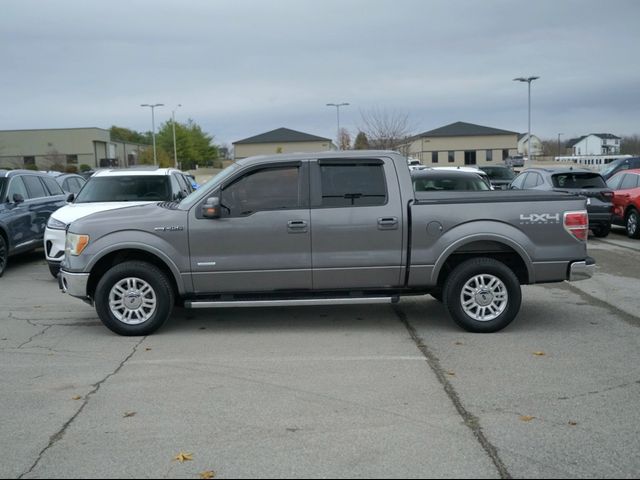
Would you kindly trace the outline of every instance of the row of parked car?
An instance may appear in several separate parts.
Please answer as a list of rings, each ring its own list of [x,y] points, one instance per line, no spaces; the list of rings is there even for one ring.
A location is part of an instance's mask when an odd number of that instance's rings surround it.
[[[586,197],[590,228],[595,237],[606,237],[610,232],[612,224],[625,227],[627,234],[630,238],[640,238],[640,168],[635,168],[635,159],[621,159],[619,164],[611,165],[602,174],[586,169],[570,167],[552,168],[528,168],[517,174],[509,167],[501,165],[475,167],[410,167],[415,191],[444,190],[518,190],[551,191],[573,193]],[[637,160],[640,167],[640,157]]]
[[[87,179],[80,175],[24,170],[0,170],[0,277],[4,273],[10,256],[36,249],[44,244],[45,254],[51,274],[57,276],[65,248],[65,233],[68,224],[89,214],[136,204],[181,200],[198,187],[193,177],[173,168],[134,167],[126,169],[106,169],[95,172]]]

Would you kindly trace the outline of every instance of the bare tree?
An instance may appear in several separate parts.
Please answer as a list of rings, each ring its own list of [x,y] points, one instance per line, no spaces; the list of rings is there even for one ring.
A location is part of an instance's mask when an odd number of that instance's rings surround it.
[[[640,135],[636,134],[632,135],[623,136],[621,140],[621,154],[629,154],[636,155],[640,154]]]
[[[376,107],[365,111],[360,111],[362,124],[358,129],[365,133],[371,148],[376,149],[383,149],[390,150],[395,149],[409,137],[412,129],[409,123],[409,118],[408,113],[387,110]]]
[[[340,128],[338,140],[338,146],[340,150],[349,150],[351,147],[351,136],[348,130],[344,128]]]

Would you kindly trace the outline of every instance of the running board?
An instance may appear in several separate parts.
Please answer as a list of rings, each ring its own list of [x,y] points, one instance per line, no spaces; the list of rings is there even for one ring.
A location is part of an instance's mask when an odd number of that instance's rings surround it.
[[[191,308],[195,309],[204,308],[229,308],[252,307],[271,307],[294,306],[352,305],[373,304],[387,304],[396,303],[400,300],[398,296],[390,297],[371,297],[349,298],[333,298],[311,299],[275,300],[250,300],[220,301],[203,301],[191,300],[184,303],[185,308]]]

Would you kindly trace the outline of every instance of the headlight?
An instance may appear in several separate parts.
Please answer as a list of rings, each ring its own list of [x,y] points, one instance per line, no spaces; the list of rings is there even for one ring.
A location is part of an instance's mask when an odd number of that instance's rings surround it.
[[[47,223],[47,227],[51,229],[61,230],[65,230],[67,226],[66,224],[60,221],[53,218],[54,217],[49,217],[49,219]]]
[[[89,243],[89,236],[80,234],[67,233],[66,238],[65,249],[65,253],[76,256],[80,255]]]

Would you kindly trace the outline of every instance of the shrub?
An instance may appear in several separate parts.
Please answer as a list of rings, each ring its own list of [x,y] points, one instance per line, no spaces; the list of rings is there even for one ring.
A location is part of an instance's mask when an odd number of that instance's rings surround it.
[[[86,164],[81,164],[79,168],[80,172],[86,172],[92,170],[92,167]]]
[[[74,165],[67,165],[64,170],[67,173],[76,173],[78,172],[78,168]]]

